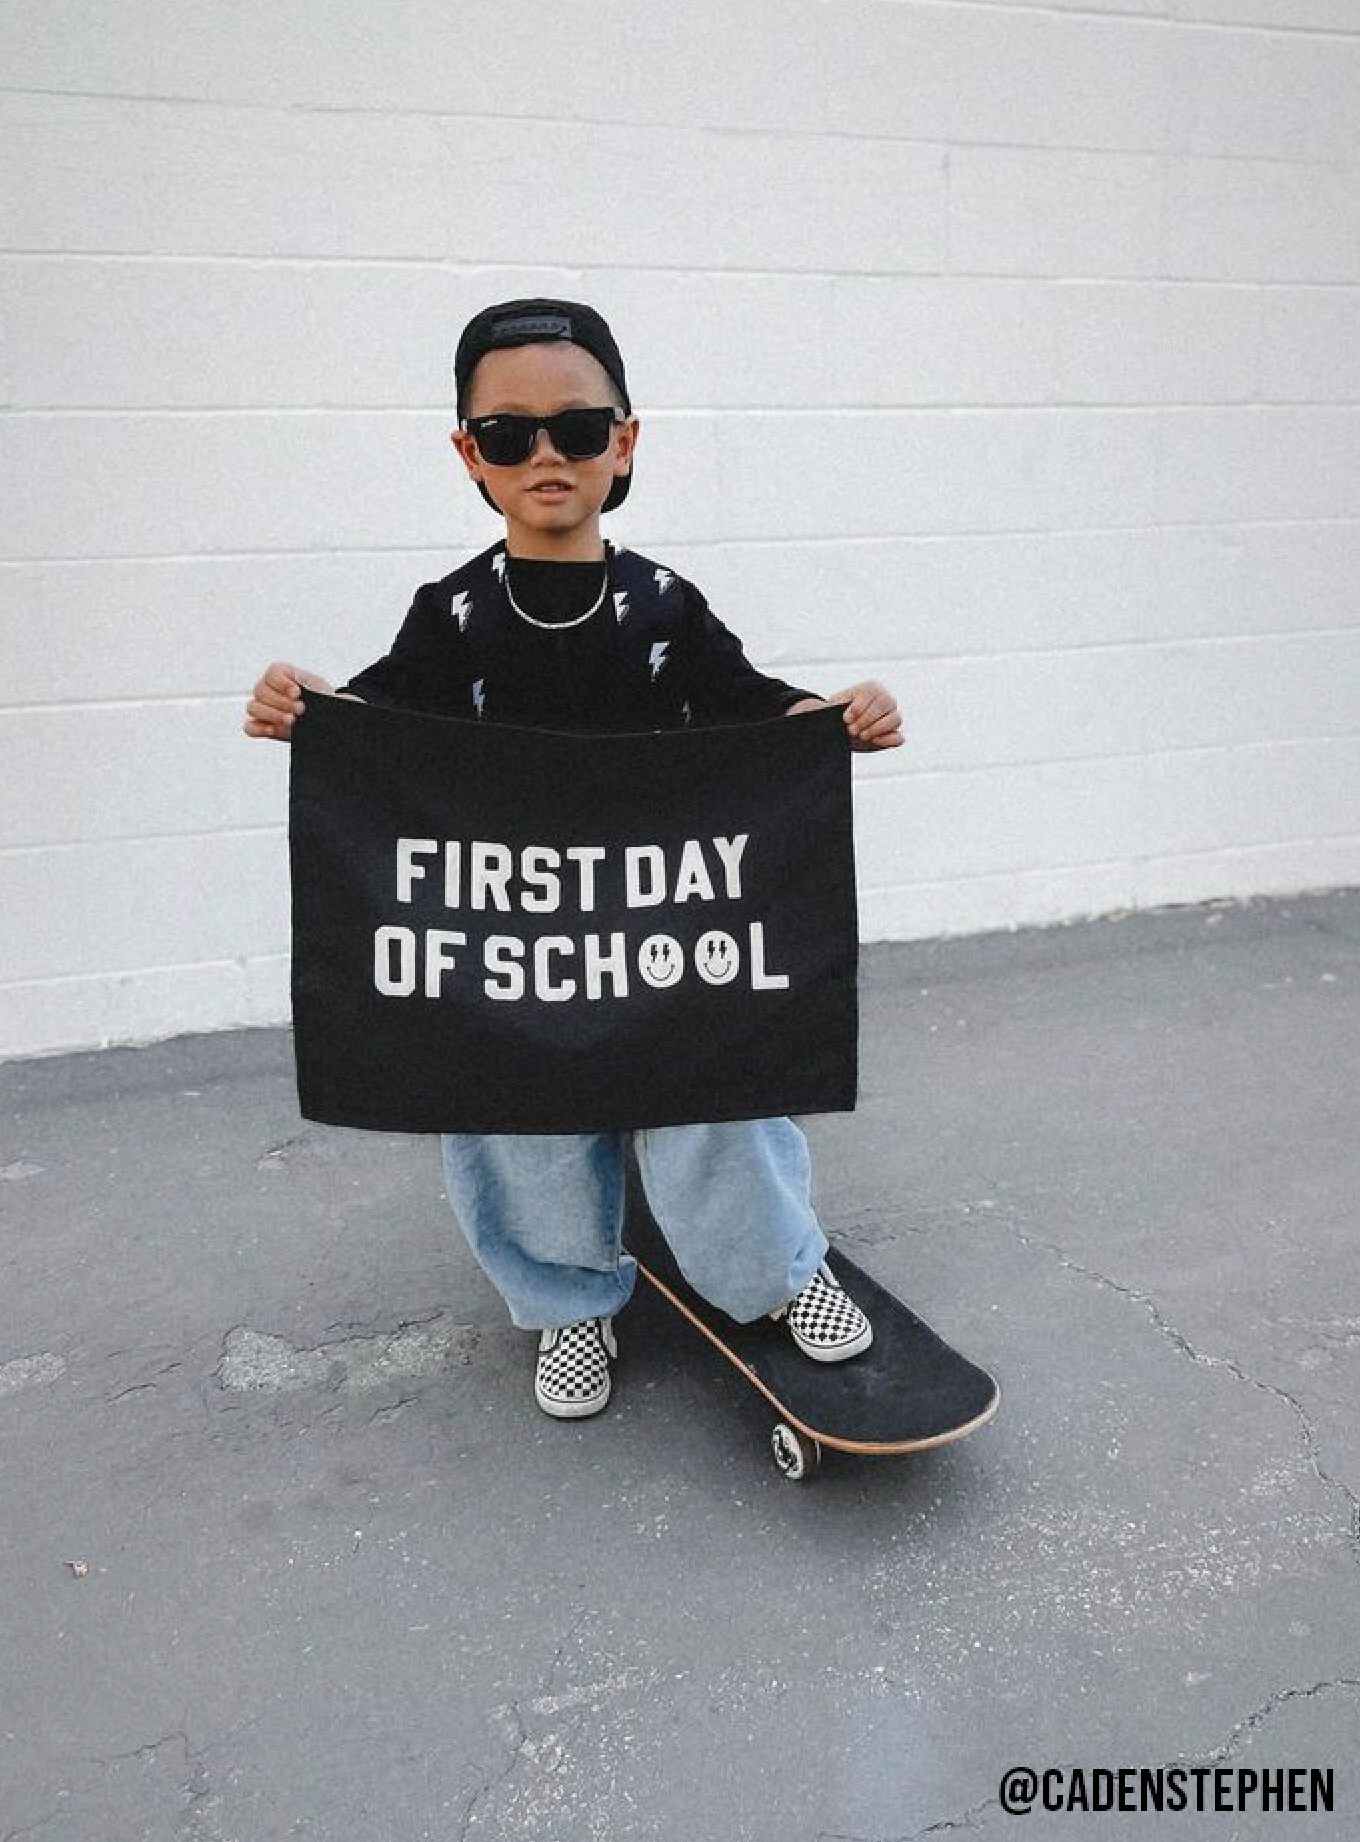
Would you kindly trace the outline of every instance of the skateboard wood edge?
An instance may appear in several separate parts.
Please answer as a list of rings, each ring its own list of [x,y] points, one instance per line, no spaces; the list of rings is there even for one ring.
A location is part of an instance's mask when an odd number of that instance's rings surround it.
[[[770,1403],[782,1417],[808,1437],[827,1447],[863,1455],[892,1455],[931,1449],[955,1442],[986,1424],[996,1413],[1000,1405],[1001,1391],[996,1379],[984,1369],[993,1389],[992,1399],[982,1412],[958,1428],[922,1439],[887,1442],[862,1442],[823,1432],[805,1422],[783,1403],[752,1369],[719,1338],[670,1286],[634,1255],[639,1269],[654,1288],[669,1300]]]

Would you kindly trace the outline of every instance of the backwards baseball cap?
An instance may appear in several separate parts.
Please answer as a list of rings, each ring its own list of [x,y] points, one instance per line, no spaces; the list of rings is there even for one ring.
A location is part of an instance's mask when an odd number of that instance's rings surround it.
[[[619,389],[626,414],[632,413],[621,355],[606,321],[596,310],[580,302],[536,297],[499,303],[480,311],[465,325],[455,353],[456,411],[461,422],[468,388],[475,365],[488,352],[499,347],[561,339],[582,346],[599,361]],[[614,510],[626,497],[631,484],[631,468],[627,474],[615,477],[601,511]],[[482,481],[476,481],[480,493],[493,510],[499,510]]]

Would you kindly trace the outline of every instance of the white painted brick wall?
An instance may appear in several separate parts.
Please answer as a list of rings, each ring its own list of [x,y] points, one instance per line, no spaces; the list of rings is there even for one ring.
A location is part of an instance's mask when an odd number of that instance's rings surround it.
[[[865,675],[886,679],[904,707],[907,747],[855,762],[863,936],[900,938],[1360,880],[1360,16],[1355,0],[720,0],[671,8],[339,0],[187,11],[169,1],[24,0],[0,11],[0,362],[6,687],[0,712],[0,1057],[288,1018],[287,749],[242,734],[248,688],[272,657],[342,678],[385,650],[419,582],[447,572],[497,531],[449,447],[452,348],[464,319],[489,300],[543,291],[595,301],[618,333],[642,425],[635,489],[605,529],[696,578],[760,665],[832,691]]]

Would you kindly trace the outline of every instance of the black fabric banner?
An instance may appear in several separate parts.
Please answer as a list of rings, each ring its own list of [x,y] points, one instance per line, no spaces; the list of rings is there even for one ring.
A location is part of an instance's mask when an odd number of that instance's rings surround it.
[[[615,734],[549,731],[378,708],[311,692],[290,745],[289,828],[294,1038],[300,1113],[321,1123],[398,1132],[578,1132],[854,1109],[857,1090],[857,938],[849,740],[839,706],[742,725]]]

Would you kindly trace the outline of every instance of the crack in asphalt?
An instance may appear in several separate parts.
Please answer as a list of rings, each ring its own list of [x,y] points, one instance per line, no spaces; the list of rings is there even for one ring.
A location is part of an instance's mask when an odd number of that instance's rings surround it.
[[[1300,1401],[1285,1388],[1249,1374],[1234,1358],[1209,1354],[1196,1348],[1165,1316],[1153,1298],[1073,1259],[1062,1247],[1043,1238],[1027,1234],[1013,1222],[994,1214],[990,1219],[1024,1245],[1040,1247],[1055,1257],[1060,1265],[1144,1308],[1158,1331],[1182,1353],[1201,1367],[1225,1369],[1245,1384],[1287,1403],[1298,1419],[1309,1463],[1323,1486],[1343,1498],[1348,1509],[1346,1536],[1348,1554],[1360,1566],[1360,1497],[1343,1480],[1332,1475],[1323,1462],[1320,1443],[1309,1414]]]
[[[1292,1701],[1302,1699],[1312,1699],[1336,1689],[1360,1690],[1360,1677],[1343,1676],[1323,1681],[1306,1687],[1291,1687],[1279,1691],[1233,1727],[1227,1740],[1207,1754],[1195,1756],[1195,1760],[1222,1761],[1229,1759],[1243,1739],[1263,1725],[1279,1708]]]
[[[1279,1708],[1295,1700],[1309,1700],[1337,1689],[1360,1691],[1360,1677],[1342,1676],[1303,1687],[1292,1686],[1278,1691],[1260,1706],[1234,1725],[1225,1741],[1208,1751],[1175,1758],[1153,1769],[1165,1772],[1177,1766],[1224,1763],[1229,1760],[1245,1738],[1263,1726]],[[939,1818],[922,1828],[895,1836],[839,1831],[819,1831],[815,1842],[919,1842],[922,1838],[953,1830],[975,1830],[977,1818],[991,1807],[1002,1808],[999,1796],[992,1796],[955,1815]]]

